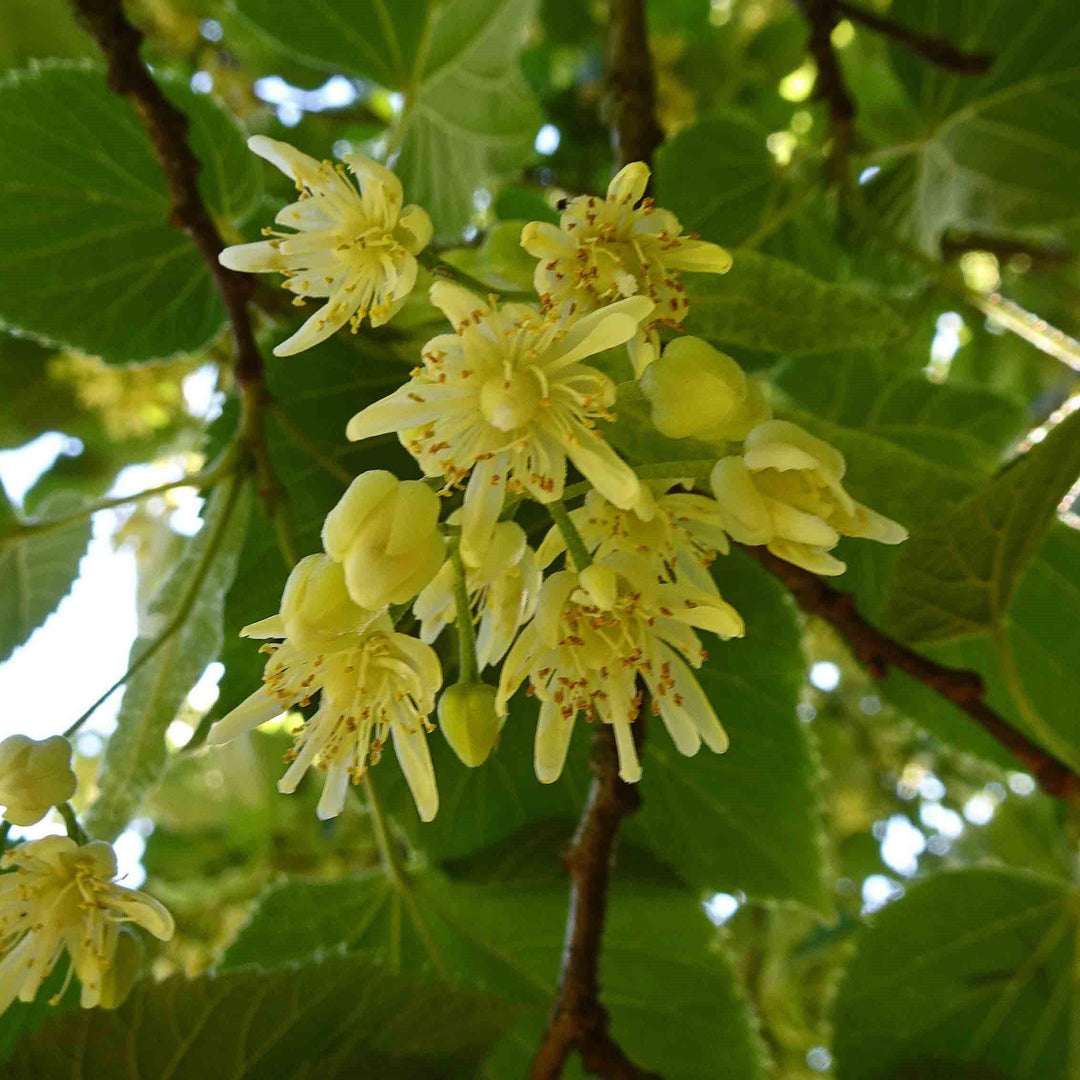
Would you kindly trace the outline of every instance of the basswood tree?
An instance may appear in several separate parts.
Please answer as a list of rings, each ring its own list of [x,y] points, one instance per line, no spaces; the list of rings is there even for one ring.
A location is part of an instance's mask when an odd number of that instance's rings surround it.
[[[0,497],[0,655],[6,660],[52,615],[77,578],[95,515],[138,549],[139,630],[119,681],[86,675],[82,716],[7,715],[0,750],[0,1072],[7,1078],[562,1077],[887,1080],[946,1077],[1064,1080],[1080,1072],[1076,850],[1080,788],[1080,542],[1072,509],[1080,467],[1075,243],[1080,242],[1080,25],[1072,1],[841,0],[294,0],[8,0],[0,36],[0,310],[5,449],[57,431],[79,441],[19,498]],[[62,654],[27,668],[33,645],[8,668],[45,690],[69,668]],[[145,885],[119,869],[117,837],[143,836]],[[198,528],[169,525],[183,493],[202,501]],[[139,490],[124,469],[149,462],[171,478]],[[122,633],[111,611],[94,612],[95,634]],[[194,693],[220,660],[217,700]],[[216,387],[209,406],[192,404],[197,379]]]

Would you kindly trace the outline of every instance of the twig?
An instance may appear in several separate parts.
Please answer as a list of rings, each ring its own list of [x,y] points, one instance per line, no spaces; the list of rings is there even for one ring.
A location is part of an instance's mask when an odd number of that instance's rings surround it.
[[[633,1065],[610,1036],[608,1013],[599,1000],[599,966],[613,849],[623,818],[637,811],[641,803],[638,789],[618,778],[617,752],[608,725],[601,725],[594,736],[590,767],[594,776],[582,818],[564,859],[571,875],[571,897],[556,1006],[530,1071],[530,1080],[548,1080],[560,1076],[570,1052],[577,1049],[588,1072],[614,1080],[659,1080],[659,1075]]]
[[[587,1072],[611,1080],[660,1080],[659,1075],[633,1064],[610,1035],[608,1013],[600,1001],[600,960],[609,883],[616,841],[623,819],[639,810],[641,794],[618,777],[618,756],[610,724],[600,724],[594,738],[590,762],[593,778],[582,817],[565,859],[571,878],[570,900],[558,990],[552,1014],[530,1070],[530,1080],[557,1080],[571,1052],[577,1051]],[[609,7],[606,72],[617,161],[622,165],[635,160],[649,162],[662,137],[655,113],[654,76],[648,46],[644,0],[611,0]],[[635,743],[644,743],[645,709],[633,724]],[[559,504],[553,516],[557,522],[566,510]]]
[[[858,660],[876,677],[884,677],[890,667],[897,668],[954,704],[1011,753],[1036,780],[1048,795],[1070,800],[1080,797],[1080,776],[1013,727],[984,701],[984,684],[978,673],[941,665],[889,637],[862,617],[855,608],[852,597],[830,585],[812,573],[781,560],[762,547],[750,547],[745,549],[790,590],[795,600],[804,611],[823,619],[845,640]]]
[[[895,41],[929,62],[946,70],[965,75],[981,75],[989,71],[995,61],[991,54],[966,52],[945,39],[924,34],[910,29],[848,0],[834,0],[835,9],[853,22],[858,23]]]
[[[104,54],[111,91],[130,100],[143,123],[163,172],[171,201],[171,223],[188,232],[207,266],[228,317],[234,349],[233,371],[240,391],[243,412],[238,442],[255,464],[256,486],[269,516],[273,519],[284,556],[289,559],[288,523],[284,521],[283,491],[271,466],[266,448],[262,417],[269,398],[262,359],[259,352],[248,307],[257,289],[252,277],[221,266],[217,256],[225,245],[197,189],[200,164],[188,142],[189,119],[168,99],[140,57],[143,34],[126,18],[121,0],[72,0],[73,8]]]
[[[828,167],[834,183],[846,188],[849,177],[849,159],[854,144],[856,104],[847,87],[837,54],[832,44],[831,35],[839,19],[837,3],[833,0],[794,0],[808,22],[810,32],[808,46],[818,68],[818,95],[826,102],[830,116],[831,144],[828,154]]]

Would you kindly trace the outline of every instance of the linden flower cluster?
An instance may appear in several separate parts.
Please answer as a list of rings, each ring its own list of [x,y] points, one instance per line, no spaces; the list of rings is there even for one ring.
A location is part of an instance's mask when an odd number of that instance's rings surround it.
[[[729,742],[715,709],[693,673],[707,658],[700,633],[725,641],[745,634],[744,618],[721,596],[710,566],[736,540],[825,575],[845,569],[833,552],[842,535],[898,543],[904,528],[855,501],[842,486],[846,463],[837,450],[793,424],[773,418],[764,385],[705,341],[682,335],[661,346],[660,328],[678,329],[689,308],[682,272],[724,273],[732,263],[726,250],[683,233],[677,218],[644,197],[650,170],[635,162],[615,176],[604,199],[585,196],[568,201],[558,226],[534,222],[523,228],[521,244],[540,260],[535,273],[538,304],[503,303],[441,278],[428,294],[451,328],[428,341],[404,385],[354,415],[345,432],[350,441],[395,434],[427,479],[406,481],[379,469],[357,477],[324,522],[323,553],[301,560],[288,580],[278,614],[244,629],[245,635],[270,640],[263,686],[211,730],[210,742],[223,742],[293,708],[305,710],[279,788],[291,792],[310,767],[325,773],[318,816],[340,813],[348,785],[362,780],[390,741],[422,820],[436,815],[438,792],[428,739],[434,709],[446,741],[465,764],[478,767],[492,752],[521,684],[540,704],[534,743],[535,774],[546,784],[561,776],[577,717],[612,726],[622,779],[634,783],[642,774],[634,725],[646,700],[681,754],[725,750]],[[347,157],[361,194],[335,169],[264,138],[251,145],[298,181],[302,197],[277,218],[299,232],[222,253],[228,266],[287,273],[286,286],[301,295],[328,296],[328,305],[277,351],[293,352],[319,342],[351,318],[385,322],[415,283],[415,254],[431,235],[424,211],[401,208],[401,187],[389,172],[361,158]],[[624,345],[659,434],[693,441],[694,474],[644,478],[608,443],[602,424],[615,421],[616,387],[600,355]],[[535,552],[516,514],[525,499],[546,506],[554,525]],[[455,626],[457,683],[442,690],[441,637]],[[571,466],[586,484],[583,504],[568,512],[562,505]],[[442,516],[439,502],[461,490],[461,506]],[[714,463],[705,489],[700,458]],[[489,684],[483,672],[502,664]]]
[[[73,978],[79,979],[81,1007],[115,1008],[125,999],[142,966],[143,944],[130,925],[135,923],[163,941],[173,936],[173,917],[162,905],[145,893],[116,884],[117,862],[111,845],[100,841],[86,842],[66,801],[76,792],[76,778],[71,766],[71,746],[62,736],[40,742],[16,734],[0,743],[0,804],[5,805],[4,820],[19,827],[38,823],[53,806],[62,806],[75,837],[49,836],[14,846],[0,858],[0,1014],[16,1000],[31,1003],[65,951],[70,959],[66,981],[49,1003],[56,1004]]]

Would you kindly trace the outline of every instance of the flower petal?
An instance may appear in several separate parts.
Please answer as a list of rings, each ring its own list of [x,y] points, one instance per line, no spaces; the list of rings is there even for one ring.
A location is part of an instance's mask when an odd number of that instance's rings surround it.
[[[609,184],[607,191],[607,199],[612,202],[633,205],[639,202],[644,195],[651,173],[648,165],[640,161],[628,163],[619,171]]]
[[[547,784],[552,783],[559,779],[565,763],[576,716],[564,717],[559,706],[553,700],[545,700],[541,705],[534,743],[534,768],[539,782]]]

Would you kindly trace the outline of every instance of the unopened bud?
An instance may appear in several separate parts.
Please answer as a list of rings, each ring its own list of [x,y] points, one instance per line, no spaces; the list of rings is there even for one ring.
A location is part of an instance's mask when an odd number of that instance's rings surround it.
[[[438,528],[440,501],[434,490],[422,481],[402,481],[386,470],[372,470],[357,477],[325,520],[322,535],[325,551],[343,566],[349,594],[358,605],[377,612],[388,604],[409,602],[429,583],[444,562],[445,546]]]
[[[496,688],[483,682],[457,684],[446,688],[439,702],[438,709],[439,723],[445,737],[460,760],[469,767],[477,767],[486,760],[495,744],[501,725],[495,706]]]
[[[100,987],[98,1005],[109,1010],[117,1008],[126,1000],[142,967],[145,949],[142,941],[136,933],[125,927],[120,927],[116,949],[110,965],[103,974]]]
[[[17,826],[30,826],[40,821],[53,806],[66,802],[75,793],[77,778],[71,767],[71,746],[64,737],[55,736],[39,742],[22,735],[13,735],[0,743],[0,804],[5,806],[4,819]]]
[[[674,340],[665,349],[662,356],[651,364],[641,376],[640,384],[651,405],[653,425],[663,434],[671,438],[694,437],[718,441],[739,440],[756,424],[768,418],[768,407],[759,384],[746,376],[735,360],[698,338],[686,336]]]
[[[348,593],[343,567],[325,554],[315,554],[300,560],[290,574],[282,596],[281,613],[286,637],[299,648],[317,651],[344,635],[358,632],[372,620],[373,614],[355,603]]]

